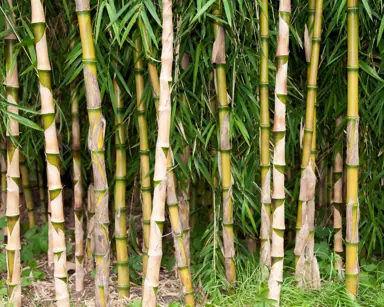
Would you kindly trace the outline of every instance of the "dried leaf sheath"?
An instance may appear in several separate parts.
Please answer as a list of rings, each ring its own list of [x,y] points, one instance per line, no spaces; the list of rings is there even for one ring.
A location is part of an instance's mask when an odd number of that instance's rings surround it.
[[[162,238],[163,226],[165,219],[165,205],[167,190],[167,158],[170,146],[169,141],[171,113],[171,106],[170,83],[172,79],[173,49],[173,33],[172,10],[172,0],[162,0],[162,7],[163,26],[162,37],[161,67],[160,82],[160,98],[158,112],[158,136],[156,146],[154,180],[154,185],[153,208],[150,223],[150,240],[149,244],[147,272],[144,282],[143,297],[143,307],[156,307],[156,294],[159,282],[160,265],[162,256]]]
[[[285,188],[284,177],[286,161],[285,160],[286,111],[287,93],[288,58],[289,54],[289,28],[291,13],[291,0],[281,0],[279,10],[279,25],[278,46],[276,55],[277,59],[276,87],[275,92],[275,106],[274,125],[273,129],[274,135],[273,181],[273,192],[272,196],[273,206],[272,233],[272,243],[271,254],[272,260],[271,271],[268,284],[269,286],[269,299],[276,301],[279,305],[280,297],[280,291],[283,280],[284,242],[285,220]]]
[[[52,246],[54,257],[54,275],[57,306],[69,306],[70,302],[67,284],[66,253],[66,245],[64,233],[64,219],[62,185],[60,174],[60,163],[58,142],[55,123],[55,105],[54,107],[51,85],[51,69],[48,54],[46,35],[46,28],[44,10],[40,0],[31,0],[32,10],[32,23],[33,27],[37,58],[37,66],[40,84],[41,112],[43,122],[45,141],[45,145],[47,168],[47,176],[50,208],[51,210],[51,216],[50,220],[51,224]]]
[[[359,235],[359,218],[360,214],[359,209],[358,189],[359,163],[359,89],[359,75],[358,71],[359,67],[359,40],[358,17],[359,17],[358,0],[347,0],[348,38],[348,58],[347,62],[348,76],[348,98],[347,121],[347,144],[346,167],[347,178],[346,195],[345,201],[346,205],[346,280],[347,290],[355,297],[358,291],[359,269],[358,255]]]
[[[215,66],[216,83],[216,91],[219,108],[220,141],[221,179],[222,191],[223,213],[223,237],[226,278],[229,283],[234,283],[236,279],[235,260],[234,234],[233,223],[233,207],[232,186],[231,163],[231,144],[229,132],[230,122],[230,107],[228,103],[227,93],[226,70],[225,41],[225,32],[223,26],[214,21],[213,26],[215,40],[213,45],[212,56],[212,62]],[[214,9],[213,14],[217,16],[222,15],[219,7]]]
[[[109,266],[110,260],[109,235],[108,224],[109,226],[108,205],[109,192],[106,173],[104,146],[104,141],[106,124],[101,109],[101,104],[100,91],[97,78],[95,49],[92,34],[92,30],[89,1],[85,0],[76,0],[76,10],[78,18],[82,46],[83,58],[83,68],[86,91],[88,116],[90,124],[88,138],[88,147],[91,153],[92,166],[93,172],[94,198],[95,213],[94,226],[94,230],[96,270],[95,284],[96,306],[109,306]]]
[[[19,138],[19,123],[15,120],[9,117],[9,122],[7,126],[7,164],[2,163],[2,168],[8,166],[6,174],[6,182],[2,177],[4,187],[6,183],[6,200],[2,200],[6,206],[7,228],[8,241],[6,247],[7,273],[8,296],[11,304],[17,307],[21,307],[21,283],[20,276],[21,272],[20,255],[21,246],[20,243],[20,222],[19,199],[19,183],[20,179],[19,158],[19,149],[17,145]],[[15,47],[17,40],[13,32],[11,32],[4,37],[5,43],[6,78],[5,84],[7,95],[7,99],[10,104],[18,105],[19,100],[19,88],[17,62]],[[8,0],[9,9],[7,17],[14,23],[14,18],[12,12],[13,5],[12,1]],[[7,110],[18,115],[18,110],[16,107],[8,106]],[[7,29],[11,28],[7,22]]]
[[[142,49],[140,38],[136,38],[135,43],[134,58],[137,105],[137,109],[138,125],[140,141],[140,165],[141,187],[142,210],[143,214],[143,244],[142,248],[143,256],[143,277],[145,278],[148,259],[148,253],[150,233],[150,220],[152,208],[151,178],[149,173],[150,171],[149,146],[148,137],[148,128],[146,114],[146,107],[144,99],[143,101],[144,83],[144,64],[141,57]],[[157,72],[155,77],[158,79]]]

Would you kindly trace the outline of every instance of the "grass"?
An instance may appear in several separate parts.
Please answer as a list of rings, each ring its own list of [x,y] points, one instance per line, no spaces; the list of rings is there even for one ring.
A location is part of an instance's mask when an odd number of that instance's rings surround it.
[[[359,296],[357,301],[353,301],[346,292],[344,283],[333,276],[323,281],[321,289],[316,290],[301,290],[296,287],[292,273],[285,275],[281,293],[280,307],[313,306],[331,307],[342,306],[384,306],[384,278],[383,263],[379,265],[375,265],[375,271],[367,272],[362,269],[360,283]],[[238,285],[235,293],[229,296],[218,291],[211,291],[210,302],[205,304],[207,306],[219,306],[223,307],[227,306],[236,307],[251,306],[249,307],[275,306],[267,300],[268,292],[267,284],[262,282],[260,271],[257,260],[252,260],[238,264]],[[289,272],[289,268],[285,267],[285,272]],[[206,290],[210,293],[210,289]]]

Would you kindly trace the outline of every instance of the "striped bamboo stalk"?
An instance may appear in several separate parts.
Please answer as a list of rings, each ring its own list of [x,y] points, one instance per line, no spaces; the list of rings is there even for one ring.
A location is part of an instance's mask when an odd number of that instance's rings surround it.
[[[9,117],[9,123],[7,126],[7,163],[8,169],[6,175],[6,196],[7,200],[6,205],[7,229],[8,241],[6,247],[8,295],[12,306],[19,307],[22,305],[21,300],[21,281],[20,277],[21,273],[20,254],[21,247],[20,242],[20,222],[19,199],[19,182],[20,178],[19,159],[19,148],[17,145],[19,138],[19,124],[16,120]],[[17,105],[19,101],[19,85],[18,78],[17,59],[15,47],[17,39],[12,30],[4,37],[5,43],[6,77],[5,83],[7,95],[7,99],[10,104]],[[13,0],[7,0],[9,11],[7,15],[14,27],[13,4]],[[18,114],[18,107],[8,106],[7,108],[10,113]],[[12,27],[7,21],[6,26],[8,30]]]
[[[70,301],[67,284],[66,253],[66,244],[64,232],[64,218],[62,185],[60,175],[60,163],[58,142],[55,123],[55,107],[53,100],[51,85],[51,68],[48,55],[48,51],[46,35],[46,26],[43,6],[40,0],[31,0],[32,10],[32,22],[36,47],[37,61],[37,68],[40,82],[41,112],[43,119],[43,125],[44,129],[47,171],[49,198],[51,213],[51,220],[52,248],[54,256],[54,275],[57,306],[70,306]]]
[[[91,153],[92,161],[95,208],[94,234],[95,244],[96,276],[95,278],[96,306],[109,306],[109,266],[110,260],[109,231],[108,200],[109,196],[105,162],[104,142],[106,122],[101,109],[101,102],[100,91],[97,79],[96,61],[96,57],[92,31],[90,8],[89,0],[76,0],[76,10],[78,18],[82,47],[83,61],[83,68],[86,91],[88,115],[90,125],[88,139],[88,147]]]
[[[342,221],[342,216],[341,207],[343,203],[343,160],[342,143],[338,143],[335,152],[333,174],[333,198],[332,196],[333,213],[334,242],[335,267],[340,277],[342,273],[343,263],[342,252],[343,254],[342,229],[343,228]],[[342,119],[340,115],[336,121],[336,127],[340,126]],[[337,141],[341,141],[341,137],[337,137]]]
[[[29,227],[31,228],[35,226],[36,224],[35,214],[34,209],[34,204],[32,192],[32,188],[29,177],[29,172],[28,168],[27,163],[23,154],[19,154],[20,170],[22,182],[22,184],[25,200],[27,210]]]
[[[270,126],[269,103],[269,72],[268,68],[269,48],[269,29],[268,0],[262,0],[260,8],[260,36],[261,40],[260,59],[260,80],[259,84],[260,88],[260,140],[260,155],[261,177],[261,228],[260,232],[261,248],[260,263],[262,266],[264,278],[268,278],[269,270],[271,267],[271,227],[272,223],[271,206],[271,199],[270,182],[271,178],[270,165],[270,150],[269,146],[270,138]]]
[[[346,254],[346,287],[352,296],[356,296],[358,291],[359,269],[358,253],[359,239],[359,202],[358,198],[359,154],[359,148],[358,144],[359,138],[359,90],[358,86],[359,72],[359,62],[358,58],[359,48],[359,28],[358,21],[359,15],[358,0],[347,0],[348,28],[348,59],[347,63],[348,75],[348,98],[347,121],[347,145],[346,168],[347,179],[346,194]]]
[[[214,64],[217,84],[217,95],[219,115],[220,135],[220,146],[221,176],[223,211],[223,236],[224,252],[226,276],[227,281],[231,284],[235,282],[236,278],[235,259],[234,234],[233,225],[233,210],[232,187],[231,162],[231,142],[229,133],[230,121],[230,106],[228,102],[227,93],[226,68],[225,41],[225,32],[222,25],[216,21],[213,23],[214,37],[215,41],[213,45],[212,56],[212,63]],[[221,16],[221,10],[219,6],[215,6],[213,13],[216,16]]]
[[[271,271],[268,284],[269,286],[269,299],[274,300],[279,306],[281,285],[283,281],[284,242],[285,220],[285,185],[284,178],[286,162],[285,157],[286,116],[287,88],[288,65],[289,49],[289,29],[291,13],[291,0],[280,0],[279,15],[278,47],[276,52],[277,62],[274,123],[273,129],[274,135],[273,181],[273,193],[272,197],[273,201],[272,240],[271,256],[272,260]]]
[[[300,287],[307,285],[314,287],[318,287],[320,283],[318,271],[319,271],[317,260],[313,253],[314,245],[313,237],[314,233],[315,197],[316,176],[314,171],[315,165],[316,143],[314,134],[316,133],[316,110],[317,78],[322,27],[322,22],[323,0],[316,0],[315,7],[313,26],[311,25],[312,19],[312,14],[309,15],[308,24],[308,29],[313,29],[313,34],[307,34],[306,41],[306,49],[307,63],[309,59],[307,91],[305,125],[301,166],[302,171],[300,183],[300,189],[297,219],[297,234],[294,252],[296,259],[296,270],[295,277]],[[310,14],[314,7],[309,7]],[[309,4],[313,5],[312,0]]]
[[[146,105],[143,98],[144,88],[144,64],[142,58],[142,47],[140,37],[135,40],[134,60],[136,91],[137,107],[136,107],[138,119],[138,126],[140,141],[140,164],[141,186],[143,221],[143,244],[142,248],[143,256],[143,276],[145,279],[148,259],[148,253],[150,233],[150,220],[152,209],[152,201],[150,169],[148,130],[146,114]]]
[[[116,110],[115,123],[116,128],[115,133],[116,163],[115,192],[114,196],[115,208],[115,234],[117,258],[118,290],[119,296],[120,298],[129,297],[130,291],[129,269],[128,258],[128,250],[126,216],[126,148],[125,150],[126,142],[124,115],[125,109],[123,97],[115,76],[113,80]]]
[[[167,190],[167,157],[170,150],[170,144],[169,140],[171,115],[171,101],[170,84],[172,80],[173,48],[173,33],[172,10],[172,0],[162,0],[162,14],[163,20],[162,43],[160,85],[160,98],[158,112],[158,137],[156,147],[154,182],[153,210],[151,215],[150,226],[150,238],[148,256],[147,274],[144,282],[143,297],[143,306],[152,307],[156,307],[156,294],[159,282],[159,277],[162,254],[162,235],[165,218],[165,205]]]

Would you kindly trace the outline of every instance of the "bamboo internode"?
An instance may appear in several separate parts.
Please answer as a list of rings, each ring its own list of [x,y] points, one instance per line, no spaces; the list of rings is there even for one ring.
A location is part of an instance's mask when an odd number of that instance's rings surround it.
[[[347,180],[345,204],[346,203],[346,280],[347,290],[355,297],[358,291],[359,267],[358,257],[359,237],[359,219],[360,215],[358,194],[359,160],[359,88],[358,89],[359,81],[359,35],[358,16],[359,12],[358,5],[358,0],[347,0],[348,26],[348,58],[347,62],[348,76],[348,96],[347,125],[347,142],[346,165]]]

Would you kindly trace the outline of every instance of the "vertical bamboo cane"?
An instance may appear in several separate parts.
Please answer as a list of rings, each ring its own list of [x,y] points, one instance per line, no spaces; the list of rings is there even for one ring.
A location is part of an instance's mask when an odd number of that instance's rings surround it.
[[[23,189],[26,205],[27,210],[29,227],[31,228],[35,226],[36,222],[34,210],[34,205],[32,191],[32,187],[30,183],[29,175],[29,171],[27,166],[26,163],[27,163],[23,154],[19,154],[20,167],[20,171],[21,175]]]
[[[125,145],[126,141],[125,130],[124,115],[125,109],[121,91],[115,76],[113,82],[116,108],[115,123],[116,127],[115,136],[116,158],[116,177],[114,201],[115,201],[115,234],[117,258],[118,280],[118,290],[120,298],[129,297],[130,287],[128,257],[128,250],[126,216],[126,153]]]
[[[359,148],[358,144],[359,136],[359,110],[358,112],[359,102],[358,79],[359,75],[358,70],[359,66],[358,55],[359,34],[358,17],[358,0],[347,0],[348,26],[348,60],[347,64],[348,74],[348,91],[347,130],[347,148],[346,167],[347,179],[346,208],[346,216],[347,220],[346,231],[346,286],[351,295],[356,296],[358,291],[359,268],[358,257],[359,233],[359,211],[358,188],[359,164]]]
[[[6,186],[7,190],[6,195],[6,205],[7,227],[8,242],[6,247],[8,295],[13,306],[17,307],[21,307],[21,288],[20,275],[21,271],[20,256],[21,245],[20,244],[20,222],[19,199],[19,182],[20,178],[19,161],[19,149],[17,145],[19,137],[19,124],[16,120],[9,117],[9,123],[7,126],[7,161],[8,169],[6,175]],[[5,43],[6,75],[5,83],[7,94],[7,99],[10,104],[17,105],[19,101],[19,85],[18,78],[17,59],[15,51],[15,46],[17,42],[15,34],[12,31],[4,37]],[[13,6],[12,0],[8,0],[9,12],[7,16],[14,26],[14,19],[12,10]],[[7,106],[8,112],[18,114],[17,107]],[[11,29],[11,26],[7,21],[6,26],[8,30]]]
[[[278,306],[280,299],[280,291],[283,280],[284,242],[285,220],[285,189],[284,176],[286,163],[285,158],[286,113],[287,91],[288,60],[289,54],[289,29],[291,13],[291,0],[280,0],[279,15],[279,23],[278,46],[276,54],[277,60],[276,86],[275,93],[275,106],[274,125],[273,129],[274,135],[273,181],[273,193],[272,197],[273,201],[272,238],[272,245],[271,254],[272,260],[271,273],[269,279],[269,299],[276,301]]]
[[[81,155],[80,151],[81,147],[80,138],[79,102],[78,98],[78,94],[75,83],[74,81],[70,86],[71,100],[72,130],[72,137],[73,169],[74,210],[75,226],[75,265],[76,275],[75,288],[78,293],[84,290],[84,230],[83,226],[84,216],[83,193],[83,186],[81,162]],[[75,43],[74,37],[72,37],[70,41],[70,50],[73,50]]]
[[[316,143],[314,134],[316,130],[316,113],[315,109],[317,88],[317,78],[322,27],[322,22],[323,0],[316,0],[313,24],[313,35],[308,35],[311,39],[310,47],[308,44],[309,40],[307,36],[307,53],[307,60],[310,53],[310,60],[308,70],[308,77],[306,107],[305,127],[301,165],[302,172],[301,176],[297,220],[297,235],[294,253],[296,257],[296,272],[295,276],[299,286],[304,286],[309,282],[311,286],[317,287],[320,282],[318,272],[318,266],[316,257],[314,257],[313,252],[314,243],[313,238],[314,230],[315,196],[316,176],[314,172],[315,163]],[[311,23],[312,7],[310,7],[309,29],[312,29]],[[312,0],[309,4],[313,5]]]
[[[141,185],[142,208],[143,216],[143,245],[142,249],[143,253],[143,276],[145,279],[148,259],[148,253],[150,233],[150,220],[152,208],[151,181],[150,174],[150,167],[148,133],[146,114],[146,105],[143,99],[144,85],[144,64],[141,56],[142,50],[140,37],[135,40],[135,45],[134,56],[136,91],[137,107],[138,125],[140,141],[140,163]]]
[[[95,242],[94,238],[95,216],[95,207],[94,192],[94,188],[93,184],[88,185],[87,202],[87,234],[86,251],[87,263],[87,267],[89,271],[93,270],[94,266],[94,260]]]
[[[220,135],[220,149],[221,173],[223,212],[223,237],[226,278],[230,284],[234,283],[236,279],[235,258],[234,236],[233,223],[233,209],[232,186],[231,163],[231,142],[229,133],[230,125],[230,106],[228,102],[227,95],[226,68],[225,43],[225,32],[223,26],[215,21],[213,24],[214,36],[214,42],[212,52],[212,62],[215,66],[215,70],[217,86],[217,96],[219,113]],[[221,16],[221,11],[218,5],[212,13],[216,16]]]
[[[271,199],[270,182],[271,178],[270,167],[270,150],[269,146],[270,138],[270,126],[269,103],[269,77],[268,72],[269,44],[269,31],[268,0],[262,0],[262,6],[260,6],[260,36],[261,40],[260,59],[260,80],[259,84],[260,88],[260,136],[261,140],[260,145],[261,186],[261,228],[260,232],[261,248],[260,263],[262,266],[263,274],[263,278],[268,278],[269,270],[271,267],[271,225],[272,221],[271,210]]]
[[[173,48],[173,33],[172,10],[172,0],[162,0],[162,7],[163,26],[162,39],[161,69],[160,80],[160,98],[158,111],[159,115],[158,120],[158,137],[156,147],[155,172],[154,175],[154,186],[153,209],[150,224],[150,240],[149,244],[147,274],[144,282],[143,297],[143,307],[156,307],[156,294],[159,282],[159,276],[162,253],[162,235],[165,218],[165,205],[167,190],[167,158],[170,147],[169,139],[171,115],[171,101],[170,84],[172,80]]]
[[[341,207],[343,203],[343,161],[342,144],[338,144],[336,148],[335,153],[333,173],[334,180],[333,187],[333,196],[332,200],[333,208],[333,213],[334,243],[335,263],[335,267],[340,277],[342,273],[343,261],[342,255],[343,251],[342,232],[342,218]],[[336,127],[340,126],[342,119],[340,115],[336,121]],[[337,137],[337,141],[341,139],[340,137]]]
[[[6,177],[7,169],[7,164],[6,159],[7,161],[6,141],[4,140],[2,136],[0,138],[0,162],[1,182],[1,189],[0,194],[1,208],[0,217],[4,216],[6,212],[7,200],[6,202],[7,196],[7,175]]]
[[[44,223],[48,222],[47,221],[47,210],[46,193],[44,185],[44,177],[43,179],[44,174],[42,170],[42,164],[41,166],[42,160],[40,159],[39,158],[36,164],[39,191],[40,203],[40,208],[41,221]]]
[[[89,0],[76,0],[76,10],[78,18],[82,47],[83,57],[83,68],[86,91],[88,115],[90,124],[88,139],[88,146],[91,153],[94,184],[95,216],[95,225],[94,229],[95,247],[96,273],[95,281],[96,289],[96,306],[109,306],[109,266],[110,260],[109,233],[108,198],[109,196],[105,162],[104,145],[104,140],[106,124],[101,108],[101,102],[100,91],[97,79],[96,62],[96,57],[92,31],[90,8]]]
[[[36,47],[37,61],[37,66],[40,84],[41,107],[42,106],[41,112],[43,119],[47,168],[47,172],[49,196],[51,211],[51,218],[52,246],[54,257],[54,272],[57,306],[69,306],[70,302],[67,284],[66,253],[66,244],[64,232],[64,218],[62,185],[60,175],[60,163],[58,142],[55,123],[55,105],[54,107],[51,85],[51,68],[48,55],[48,50],[46,36],[46,28],[44,11],[43,6],[40,0],[31,0],[32,10],[32,22]]]

